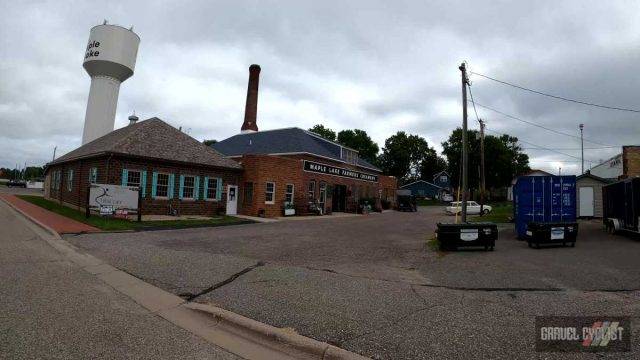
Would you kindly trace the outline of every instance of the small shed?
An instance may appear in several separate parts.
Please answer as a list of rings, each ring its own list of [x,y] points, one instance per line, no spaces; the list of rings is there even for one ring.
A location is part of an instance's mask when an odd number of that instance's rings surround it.
[[[417,197],[436,198],[440,198],[442,193],[447,192],[444,188],[424,180],[417,180],[417,181],[401,186],[400,189],[410,190],[412,195]]]
[[[577,177],[576,181],[578,210],[578,217],[592,217],[601,218],[603,215],[602,188],[604,185],[609,184],[611,180],[592,175],[588,170],[587,172]]]

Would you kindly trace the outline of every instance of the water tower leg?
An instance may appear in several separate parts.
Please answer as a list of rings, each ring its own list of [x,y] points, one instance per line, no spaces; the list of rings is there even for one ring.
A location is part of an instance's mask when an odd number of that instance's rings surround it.
[[[89,96],[85,118],[82,143],[83,145],[114,130],[115,115],[117,107],[117,101],[121,82],[114,78],[106,76],[92,76]]]

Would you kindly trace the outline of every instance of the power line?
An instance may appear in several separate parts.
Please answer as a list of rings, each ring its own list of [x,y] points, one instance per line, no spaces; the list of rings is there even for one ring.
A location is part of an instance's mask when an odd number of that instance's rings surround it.
[[[574,135],[557,130],[546,127],[520,118],[503,112],[488,106],[478,103],[473,104],[478,106],[497,113],[510,118],[530,125],[535,126],[554,133],[578,139],[580,139],[580,136]],[[599,145],[601,145],[609,147],[609,146],[614,147],[614,146],[587,139],[584,139],[584,141]]]
[[[569,157],[574,158],[578,160],[581,160],[581,158],[576,156],[571,155],[560,151],[551,149],[543,146],[528,142],[518,138],[518,141],[538,148],[550,151]],[[507,135],[490,129],[484,128],[487,130],[496,134],[501,135]],[[584,159],[591,162],[597,162],[588,159]]]
[[[598,150],[614,148],[620,148],[620,146],[602,146],[600,147],[585,147],[584,150]],[[581,150],[581,148],[551,148],[549,149],[558,150],[569,150],[569,151],[573,150],[578,151],[576,150]],[[531,148],[523,147],[523,149],[538,149],[536,148]]]
[[[636,113],[640,113],[640,110],[603,105],[579,100],[572,99],[560,96],[554,95],[531,89],[511,83],[501,80],[490,77],[486,75],[474,72],[469,72],[471,73],[499,83],[523,90],[531,92],[536,94],[553,98],[560,100],[591,106],[613,110],[623,111]]]
[[[480,118],[479,118],[475,104],[476,104],[474,100],[473,95],[471,89],[471,87],[468,82],[467,85],[469,91],[470,97],[471,98],[470,100],[473,105],[473,108],[476,116],[476,120],[480,123]]]

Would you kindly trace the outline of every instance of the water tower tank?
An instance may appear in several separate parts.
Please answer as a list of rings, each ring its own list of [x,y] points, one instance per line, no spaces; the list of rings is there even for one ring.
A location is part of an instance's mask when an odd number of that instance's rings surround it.
[[[115,25],[102,24],[92,28],[85,54],[83,66],[91,77],[91,83],[85,118],[82,143],[83,145],[114,130],[115,117],[120,84],[133,75],[140,38],[131,30]]]

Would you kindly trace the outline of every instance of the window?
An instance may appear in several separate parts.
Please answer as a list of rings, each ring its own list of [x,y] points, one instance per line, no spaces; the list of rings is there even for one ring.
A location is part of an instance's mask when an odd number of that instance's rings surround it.
[[[294,193],[294,185],[292,184],[286,184],[285,198],[285,202],[288,203],[293,203]]]
[[[265,203],[268,204],[274,204],[275,200],[275,183],[271,182],[266,182],[265,195]]]
[[[319,202],[320,204],[324,204],[326,200],[326,183],[322,182],[321,181],[319,188]]]
[[[345,162],[352,164],[357,164],[358,157],[358,153],[355,151],[349,149],[343,148],[342,149],[342,157]]]
[[[217,199],[218,178],[207,178],[208,184],[207,183],[207,188],[206,199],[214,200]]]
[[[73,170],[68,170],[67,177],[67,189],[68,191],[72,191],[73,185]]]
[[[311,180],[309,183],[308,188],[308,196],[309,200],[314,200],[315,198],[315,187],[316,183],[315,180]]]
[[[126,185],[128,186],[139,187],[141,183],[141,175],[140,171],[134,170],[129,170],[128,172]]]
[[[92,184],[96,184],[97,182],[97,167],[91,167],[89,177],[91,185]]]
[[[193,176],[184,176],[183,178],[182,191],[182,198],[185,199],[194,199],[194,193],[195,177]]]
[[[168,174],[159,173],[157,174],[156,195],[158,197],[168,197],[169,178]]]
[[[444,183],[447,182],[447,177],[446,175],[442,175],[441,177],[440,175],[440,182]]]
[[[245,182],[244,187],[244,191],[243,204],[251,204],[253,200],[253,183],[251,182]]]

